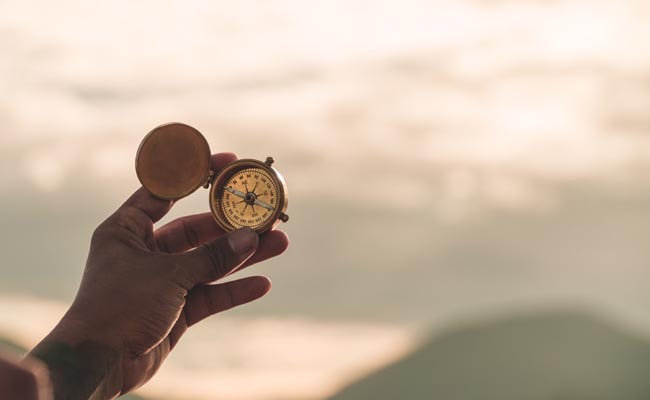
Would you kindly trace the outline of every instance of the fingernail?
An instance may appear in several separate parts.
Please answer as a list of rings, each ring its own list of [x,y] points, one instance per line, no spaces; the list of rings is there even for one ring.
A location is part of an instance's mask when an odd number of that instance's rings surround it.
[[[229,235],[228,240],[229,245],[232,251],[236,254],[244,254],[250,252],[255,245],[257,238],[257,234],[252,229],[244,228],[233,232]]]

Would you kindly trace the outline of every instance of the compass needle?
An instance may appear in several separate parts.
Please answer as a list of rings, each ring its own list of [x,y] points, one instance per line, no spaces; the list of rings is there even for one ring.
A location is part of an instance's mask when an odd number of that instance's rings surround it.
[[[235,195],[242,198],[245,198],[245,193],[242,192],[235,189],[231,187],[225,187],[225,191],[226,190]]]
[[[269,210],[273,211],[275,208],[268,204],[258,199],[256,199],[254,204],[256,204],[259,206]]]

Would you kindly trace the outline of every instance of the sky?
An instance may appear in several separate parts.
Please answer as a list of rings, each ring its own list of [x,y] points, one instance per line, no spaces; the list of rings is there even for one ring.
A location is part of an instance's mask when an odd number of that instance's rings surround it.
[[[3,253],[1,306],[64,309],[78,284],[91,230],[138,186],[134,168],[135,150],[146,133],[159,124],[176,120],[195,126],[206,136],[212,149],[262,159],[271,154],[289,184],[291,221],[284,226],[294,242],[287,255],[260,268],[272,276],[275,288],[268,301],[210,322],[189,337],[143,394],[175,396],[170,387],[192,388],[195,398],[209,398],[323,398],[355,378],[408,352],[425,336],[454,321],[505,310],[571,302],[605,308],[614,316],[650,325],[644,291],[648,253],[645,249],[650,139],[648,53],[650,4],[645,1],[586,0],[528,1],[367,1],[124,1],[36,1],[0,0],[0,195]],[[0,321],[1,331],[35,341],[52,320],[31,313],[6,312]],[[169,218],[207,210],[207,191],[199,191],[178,205]],[[226,345],[214,344],[215,357],[201,361],[192,350],[217,333]],[[232,330],[251,331],[246,347],[233,346]],[[254,387],[244,384],[251,375],[260,383]],[[323,354],[340,354],[323,363]],[[259,350],[269,346],[282,354]]]

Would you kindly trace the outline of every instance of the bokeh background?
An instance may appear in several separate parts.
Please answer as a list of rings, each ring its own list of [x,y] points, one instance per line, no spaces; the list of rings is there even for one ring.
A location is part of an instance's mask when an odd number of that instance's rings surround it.
[[[274,156],[289,185],[291,222],[283,226],[293,241],[286,255],[255,268],[273,279],[274,291],[262,301],[219,315],[192,329],[156,377],[137,394],[149,399],[457,399],[593,399],[650,397],[650,252],[646,243],[650,226],[650,2],[643,0],[419,0],[237,1],[176,0],[50,1],[0,0],[0,336],[17,349],[30,347],[52,327],[71,300],[79,283],[92,230],[139,186],[133,167],[137,144],[150,129],[167,121],[181,121],[197,127],[208,139],[213,151],[233,151],[242,157]],[[179,203],[167,219],[208,210],[208,192],[201,190]]]

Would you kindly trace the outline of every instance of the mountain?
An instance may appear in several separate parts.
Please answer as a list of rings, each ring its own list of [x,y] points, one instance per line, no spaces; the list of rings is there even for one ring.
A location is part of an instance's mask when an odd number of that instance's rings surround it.
[[[374,399],[503,400],[549,400],[650,399],[650,343],[627,333],[598,317],[578,312],[547,312],[467,325],[433,338],[416,352],[344,389],[330,400]]]

